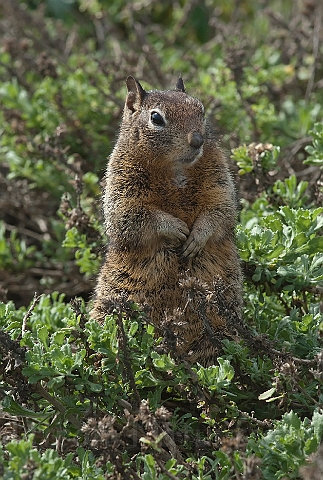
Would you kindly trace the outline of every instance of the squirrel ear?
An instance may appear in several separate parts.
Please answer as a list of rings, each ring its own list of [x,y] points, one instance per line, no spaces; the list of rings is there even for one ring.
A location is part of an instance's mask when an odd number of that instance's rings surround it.
[[[142,87],[140,83],[133,77],[132,76],[128,76],[126,80],[126,84],[128,92],[128,94],[126,100],[126,106],[133,112],[139,108],[142,103],[143,100],[147,93]]]
[[[181,75],[180,75],[176,84],[176,90],[177,90],[181,91],[185,93],[185,86],[182,78]]]

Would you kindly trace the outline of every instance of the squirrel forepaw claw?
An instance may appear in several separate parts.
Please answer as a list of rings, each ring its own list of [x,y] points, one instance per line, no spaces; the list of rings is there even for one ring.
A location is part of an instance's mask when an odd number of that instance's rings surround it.
[[[188,258],[194,258],[200,252],[202,247],[201,247],[200,243],[195,240],[196,239],[191,239],[189,238],[184,244],[182,248],[182,252],[181,253],[183,257]]]

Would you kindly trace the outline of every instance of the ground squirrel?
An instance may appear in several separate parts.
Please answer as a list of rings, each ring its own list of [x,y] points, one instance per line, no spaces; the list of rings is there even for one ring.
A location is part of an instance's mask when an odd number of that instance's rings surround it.
[[[183,80],[179,78],[175,90],[146,92],[137,80],[130,75],[126,81],[128,93],[126,99],[119,136],[108,163],[105,180],[103,203],[106,230],[109,240],[106,258],[98,278],[92,316],[100,321],[105,318],[108,302],[122,296],[141,304],[145,303],[151,307],[149,317],[160,334],[173,317],[172,326],[177,333],[178,352],[186,358],[203,363],[214,363],[216,354],[216,338],[229,331],[241,317],[242,293],[241,269],[234,241],[234,230],[237,213],[235,190],[226,160],[218,144],[218,139],[206,120],[202,102],[186,94]]]

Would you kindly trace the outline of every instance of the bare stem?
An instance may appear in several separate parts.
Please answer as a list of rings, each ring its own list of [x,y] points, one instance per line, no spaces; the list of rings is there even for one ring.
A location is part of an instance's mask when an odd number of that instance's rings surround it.
[[[31,315],[35,307],[39,302],[42,296],[43,295],[37,295],[36,291],[34,295],[33,301],[30,307],[26,313],[23,319],[22,324],[21,337],[23,337],[26,331],[27,323],[27,322]]]

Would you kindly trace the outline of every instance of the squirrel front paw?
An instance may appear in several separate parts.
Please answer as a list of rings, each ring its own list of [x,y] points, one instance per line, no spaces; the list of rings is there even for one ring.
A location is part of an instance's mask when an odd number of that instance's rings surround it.
[[[203,249],[207,241],[211,237],[205,232],[198,231],[193,229],[183,246],[181,251],[181,255],[186,258],[193,258],[199,254]]]
[[[163,219],[163,221],[159,224],[158,229],[158,233],[162,235],[171,245],[177,247],[181,245],[186,241],[190,234],[189,228],[185,222],[175,217],[170,216]]]

